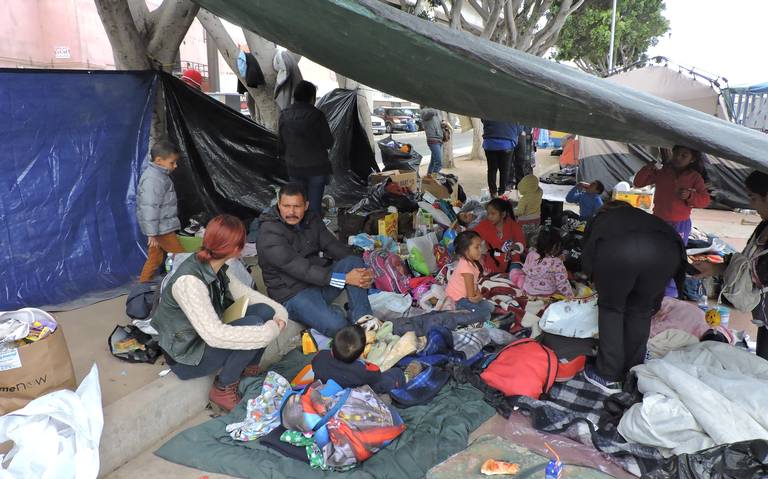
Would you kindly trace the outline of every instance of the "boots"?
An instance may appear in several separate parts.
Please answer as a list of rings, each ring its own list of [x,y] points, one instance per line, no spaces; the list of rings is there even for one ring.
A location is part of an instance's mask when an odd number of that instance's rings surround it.
[[[241,378],[246,377],[255,377],[259,375],[261,371],[258,365],[250,365],[245,368],[241,374]]]
[[[209,393],[209,402],[227,412],[231,411],[239,403],[242,398],[238,392],[239,381],[229,385],[221,385],[216,377]]]

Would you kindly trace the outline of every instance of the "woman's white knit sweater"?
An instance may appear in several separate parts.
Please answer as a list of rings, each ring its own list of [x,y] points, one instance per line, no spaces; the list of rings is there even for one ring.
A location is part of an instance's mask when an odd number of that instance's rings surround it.
[[[206,284],[199,279],[191,275],[183,275],[176,280],[171,291],[173,297],[189,320],[195,330],[207,345],[216,348],[236,350],[248,350],[264,348],[279,335],[280,329],[274,319],[281,319],[288,322],[288,314],[284,306],[245,285],[228,271],[227,275],[229,279],[229,290],[233,298],[248,297],[249,306],[262,303],[271,306],[275,312],[274,318],[266,322],[261,326],[236,326],[224,324],[219,317],[213,307]]]

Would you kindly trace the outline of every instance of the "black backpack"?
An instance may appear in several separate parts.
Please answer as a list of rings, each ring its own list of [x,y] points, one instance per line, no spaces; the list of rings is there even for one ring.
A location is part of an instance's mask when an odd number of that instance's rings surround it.
[[[157,279],[144,283],[139,283],[132,287],[128,295],[126,302],[126,315],[133,319],[147,319],[151,314],[153,310],[159,302],[161,279]]]

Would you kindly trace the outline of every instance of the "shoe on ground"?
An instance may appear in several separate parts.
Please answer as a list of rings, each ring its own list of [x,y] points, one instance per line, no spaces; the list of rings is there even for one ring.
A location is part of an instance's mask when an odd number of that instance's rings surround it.
[[[217,378],[214,382],[209,393],[209,400],[212,405],[218,407],[224,411],[229,412],[236,407],[242,398],[238,392],[239,381],[235,383],[227,385],[221,385]]]
[[[584,370],[585,379],[592,384],[609,394],[614,394],[622,391],[622,382],[610,381],[602,377],[597,371],[594,365],[588,364]]]

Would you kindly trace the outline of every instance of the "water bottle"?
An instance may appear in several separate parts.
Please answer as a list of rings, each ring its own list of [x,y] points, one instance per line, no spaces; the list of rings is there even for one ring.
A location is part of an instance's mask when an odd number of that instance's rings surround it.
[[[165,263],[165,269],[167,273],[168,273],[172,272],[173,268],[173,254],[168,254]]]
[[[698,300],[698,304],[699,308],[706,312],[709,308],[708,303],[708,298],[706,294],[702,294]]]

